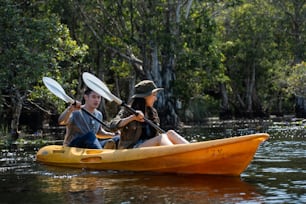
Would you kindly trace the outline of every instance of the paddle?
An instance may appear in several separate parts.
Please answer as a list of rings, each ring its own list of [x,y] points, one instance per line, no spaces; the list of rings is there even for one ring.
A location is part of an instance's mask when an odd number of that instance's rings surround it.
[[[88,87],[103,97],[109,101],[114,101],[118,104],[125,107],[126,108],[134,114],[137,115],[139,114],[134,109],[129,106],[124,102],[120,99],[112,94],[108,88],[100,79],[93,75],[87,72],[84,72],[82,76],[85,83]],[[143,119],[147,122],[147,123],[153,127],[161,133],[165,133],[166,132],[157,125],[150,120],[146,118]]]
[[[48,90],[61,99],[68,103],[72,103],[71,104],[75,103],[75,100],[68,96],[64,90],[58,82],[51,78],[47,77],[43,77],[43,81],[45,85],[48,89]],[[83,108],[80,109],[104,126],[109,129],[108,125],[107,125],[99,119],[85,109]]]

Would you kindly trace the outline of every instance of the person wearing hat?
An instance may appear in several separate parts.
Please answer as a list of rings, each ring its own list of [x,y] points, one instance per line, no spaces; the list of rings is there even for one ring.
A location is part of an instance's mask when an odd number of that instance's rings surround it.
[[[144,117],[150,120],[157,125],[159,125],[160,121],[157,111],[153,106],[157,98],[157,95],[159,91],[163,90],[163,88],[158,88],[153,81],[149,80],[144,80],[135,85],[135,94],[131,97],[131,101],[128,105],[137,111],[137,115],[132,113],[126,108],[122,107],[118,114],[110,122],[110,127],[112,131],[116,131],[120,130],[121,133],[118,147],[119,149],[132,148],[153,146],[170,145],[177,144],[190,143],[174,131],[170,130],[164,134],[159,134],[157,130],[146,122],[145,123]]]

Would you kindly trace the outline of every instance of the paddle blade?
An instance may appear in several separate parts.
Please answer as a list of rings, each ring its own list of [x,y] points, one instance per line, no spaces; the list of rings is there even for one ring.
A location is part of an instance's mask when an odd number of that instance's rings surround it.
[[[64,90],[59,83],[51,78],[47,77],[43,77],[43,81],[44,85],[48,88],[48,90],[61,99],[68,103],[73,103],[74,101],[73,99],[66,94]]]
[[[119,104],[123,103],[122,102],[121,100],[112,94],[108,88],[100,79],[93,75],[87,72],[84,72],[82,76],[84,83],[91,89],[109,101],[114,101]]]

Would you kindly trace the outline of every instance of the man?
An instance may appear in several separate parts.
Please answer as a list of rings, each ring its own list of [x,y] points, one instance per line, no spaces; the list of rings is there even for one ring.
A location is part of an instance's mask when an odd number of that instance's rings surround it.
[[[66,125],[66,133],[63,145],[65,146],[85,148],[96,149],[102,149],[102,145],[97,138],[96,135],[103,137],[104,136],[115,136],[115,133],[105,131],[102,127],[100,123],[98,122],[88,114],[83,111],[82,112],[82,108],[87,110],[90,113],[97,118],[102,121],[102,113],[97,109],[100,104],[101,100],[101,96],[96,93],[87,87],[84,93],[85,104],[83,105],[78,101],[68,107],[59,117],[58,121],[60,125]]]

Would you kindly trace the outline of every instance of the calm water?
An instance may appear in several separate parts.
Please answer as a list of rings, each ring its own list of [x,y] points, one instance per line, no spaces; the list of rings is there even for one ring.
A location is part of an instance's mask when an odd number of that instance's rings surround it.
[[[168,204],[173,203],[252,203],[306,203],[306,145],[305,141],[306,125],[297,127],[270,127],[266,132],[270,133],[271,138],[260,146],[253,161],[245,171],[238,177],[176,175],[168,174],[142,173],[107,171],[92,171],[79,169],[59,168],[46,166],[35,162],[35,153],[39,147],[18,147],[14,150],[2,149],[0,164],[0,203],[90,203],[120,203],[124,204],[137,203],[164,203]],[[222,129],[208,130],[191,128],[185,130],[184,134],[191,135],[190,139],[197,140],[206,140],[214,138],[227,137],[231,134],[241,135],[245,133],[251,133],[255,131],[248,129],[230,130]]]

